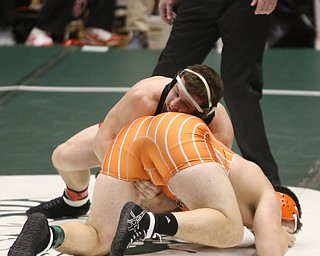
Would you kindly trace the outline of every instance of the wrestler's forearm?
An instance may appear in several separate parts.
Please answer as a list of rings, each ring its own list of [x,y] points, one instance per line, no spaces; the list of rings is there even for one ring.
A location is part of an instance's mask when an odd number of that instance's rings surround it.
[[[255,235],[255,243],[258,256],[267,256],[271,255],[284,256],[290,244],[290,235],[286,236],[281,225],[281,211],[279,202],[276,197],[274,192],[269,193],[264,193],[259,202],[257,208],[255,212],[253,223],[253,231]],[[265,220],[268,219],[268,225],[265,225]]]

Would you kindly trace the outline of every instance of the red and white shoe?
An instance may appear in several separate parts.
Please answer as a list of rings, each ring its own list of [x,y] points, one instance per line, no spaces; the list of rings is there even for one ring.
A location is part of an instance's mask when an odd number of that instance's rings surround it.
[[[54,43],[52,38],[44,31],[36,27],[32,29],[25,43],[25,45],[38,47],[47,46],[52,46]]]
[[[85,43],[89,45],[98,45],[113,46],[117,46],[119,45],[121,41],[121,37],[108,31],[98,28],[88,28],[86,29],[85,38]]]

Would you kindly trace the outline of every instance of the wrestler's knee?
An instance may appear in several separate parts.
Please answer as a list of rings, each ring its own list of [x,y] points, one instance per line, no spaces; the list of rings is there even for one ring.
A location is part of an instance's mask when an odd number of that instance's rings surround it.
[[[64,143],[59,145],[60,146],[56,147],[52,154],[51,159],[53,164],[56,169],[60,170],[69,169],[66,167],[70,164],[66,164],[71,161],[70,155],[68,152],[71,150],[72,146],[68,141]]]
[[[80,140],[68,140],[62,144],[57,147],[53,152],[52,157],[52,162],[55,168],[59,170],[69,171],[80,170],[91,168],[99,165],[99,162],[95,155],[91,146],[84,142]]]
[[[227,222],[225,229],[226,227],[226,232],[227,236],[224,243],[224,247],[229,248],[240,244],[243,238],[244,233],[244,229],[243,224],[241,221],[232,219],[228,219]]]
[[[240,221],[232,219],[227,217],[223,222],[224,222],[222,226],[219,227],[223,227],[223,231],[221,231],[218,237],[218,239],[215,233],[216,226],[212,224],[211,232],[208,232],[208,245],[210,246],[222,248],[228,248],[236,246],[240,244],[243,238],[244,232],[243,224]]]
[[[63,169],[63,163],[62,165],[63,160],[64,144],[62,144],[55,148],[55,149],[52,154],[51,159],[52,163],[55,168],[59,170]]]

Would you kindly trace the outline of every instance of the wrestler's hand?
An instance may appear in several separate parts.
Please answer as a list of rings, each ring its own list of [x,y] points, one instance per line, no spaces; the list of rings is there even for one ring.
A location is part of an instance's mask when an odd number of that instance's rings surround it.
[[[252,6],[256,6],[255,14],[266,14],[268,15],[273,12],[277,4],[277,0],[252,0],[251,5]]]
[[[137,181],[135,182],[135,186],[138,191],[138,195],[141,200],[144,201],[151,200],[153,199],[162,192],[162,190],[161,188],[156,186],[149,181],[144,181],[140,180],[142,181]]]
[[[140,206],[146,210],[155,213],[178,211],[175,201],[169,198],[163,193],[162,189],[152,184],[151,182],[147,181],[138,181],[134,183],[136,187],[138,192],[138,195],[141,200]]]
[[[158,6],[159,14],[163,21],[170,25],[172,25],[174,20],[176,16],[175,12],[173,11],[174,1],[175,0],[160,0]]]

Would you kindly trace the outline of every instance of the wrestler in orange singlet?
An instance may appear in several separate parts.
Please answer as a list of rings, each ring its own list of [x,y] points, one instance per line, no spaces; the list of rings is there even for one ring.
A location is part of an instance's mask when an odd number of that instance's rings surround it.
[[[208,127],[202,120],[191,115],[180,113],[169,112],[154,116],[149,116],[140,118],[129,124],[124,127],[115,139],[110,147],[103,164],[102,173],[126,181],[145,180],[149,180],[158,186],[162,186],[165,193],[171,198],[175,197],[166,185],[171,176],[180,171],[186,168],[197,164],[209,162],[216,162],[222,165],[227,174],[229,172],[235,153],[218,141]]]

